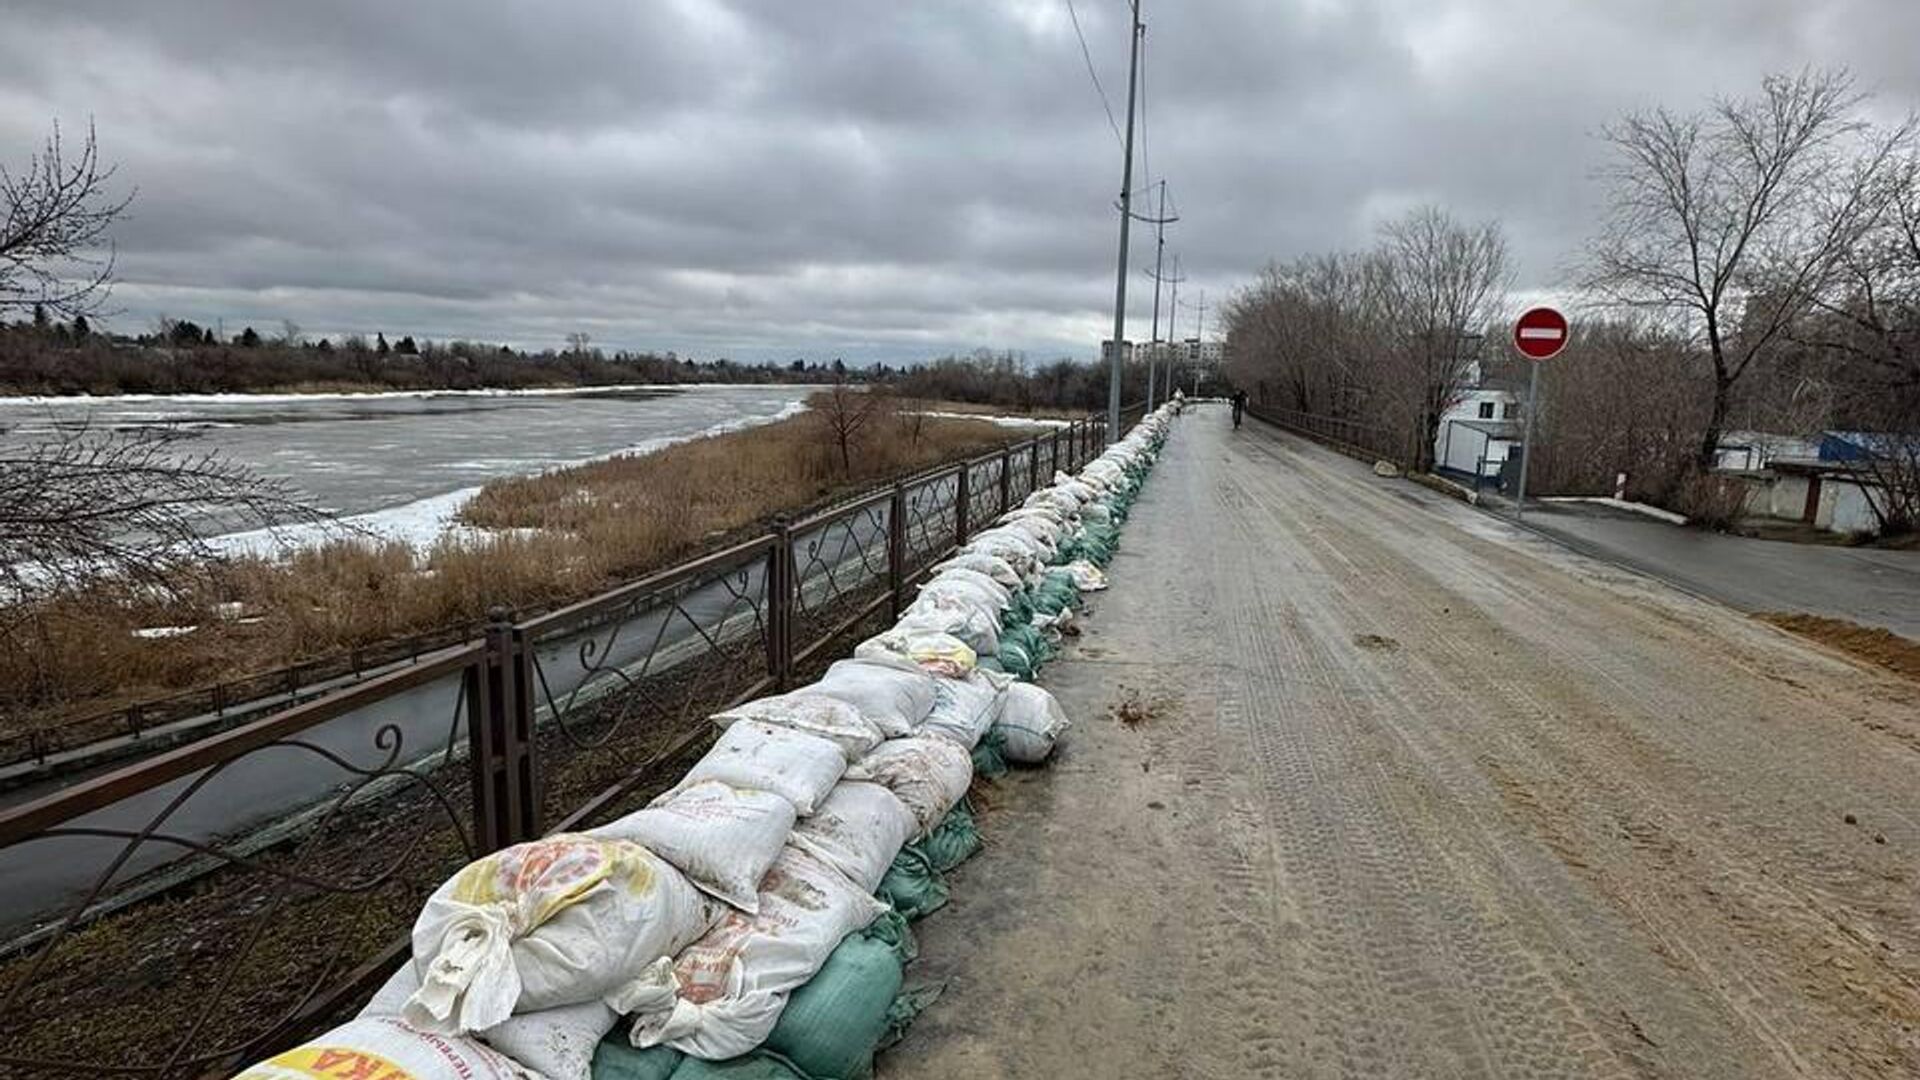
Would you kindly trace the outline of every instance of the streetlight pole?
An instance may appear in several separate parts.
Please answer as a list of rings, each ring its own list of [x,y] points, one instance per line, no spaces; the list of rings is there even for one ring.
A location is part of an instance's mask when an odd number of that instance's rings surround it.
[[[1120,419],[1126,291],[1129,263],[1129,244],[1131,218],[1132,169],[1140,42],[1145,30],[1140,18],[1140,0],[1131,0],[1129,87],[1123,158],[1123,177],[1120,211],[1121,217],[1110,374],[1108,419],[1110,438],[1118,438],[1122,433]]]

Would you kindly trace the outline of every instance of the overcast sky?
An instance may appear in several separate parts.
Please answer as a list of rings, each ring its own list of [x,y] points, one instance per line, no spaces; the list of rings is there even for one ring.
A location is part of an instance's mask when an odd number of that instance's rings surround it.
[[[103,150],[139,195],[117,234],[116,329],[145,329],[157,315],[273,327],[289,317],[313,334],[385,331],[557,347],[575,329],[601,344],[750,359],[908,360],[981,346],[1090,357],[1110,330],[1121,153],[1083,64],[1065,0],[494,0],[0,0],[0,158],[19,164],[56,117],[72,132],[94,118]],[[1889,114],[1920,106],[1920,0],[1147,0],[1145,181],[1165,177],[1182,217],[1166,240],[1191,278],[1181,296],[1216,303],[1269,259],[1363,243],[1381,219],[1425,200],[1507,223],[1523,289],[1551,291],[1595,217],[1596,127],[1623,109],[1752,89],[1766,71],[1848,64]],[[1074,0],[1114,110],[1125,109],[1124,0]],[[1152,282],[1132,275],[1129,337],[1147,337]],[[1133,266],[1151,265],[1152,235],[1136,228]]]

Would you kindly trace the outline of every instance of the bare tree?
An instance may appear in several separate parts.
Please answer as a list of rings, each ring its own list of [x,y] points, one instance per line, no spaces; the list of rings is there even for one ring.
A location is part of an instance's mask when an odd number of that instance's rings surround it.
[[[132,193],[117,198],[107,191],[117,167],[100,163],[92,121],[78,154],[69,158],[57,121],[42,149],[18,173],[0,165],[0,311],[33,306],[70,318],[97,311],[110,293],[114,264],[113,250],[105,232],[131,203]]]
[[[1485,329],[1499,321],[1499,310],[1511,280],[1506,244],[1499,222],[1465,225],[1437,206],[1420,207],[1383,228],[1384,286],[1390,350],[1382,355],[1397,361],[1384,389],[1399,399],[1401,413],[1412,417],[1418,432],[1413,464],[1422,471],[1432,467],[1433,444],[1442,415],[1460,399]]]
[[[569,353],[576,356],[584,356],[591,341],[590,335],[583,331],[574,331],[568,333],[565,338]]]
[[[1592,251],[1585,283],[1612,305],[1662,316],[1702,343],[1713,368],[1711,404],[1694,460],[1702,469],[1712,464],[1740,379],[1830,283],[1847,252],[1878,223],[1886,209],[1887,177],[1912,126],[1879,133],[1855,116],[1862,99],[1848,73],[1808,71],[1795,76],[1769,76],[1756,97],[1718,99],[1705,111],[1679,114],[1663,108],[1629,115],[1602,130],[1618,156],[1606,174],[1612,199],[1609,215]]]
[[[852,476],[852,454],[861,437],[887,410],[888,400],[883,391],[862,387],[851,383],[844,372],[838,372],[828,389],[815,398],[814,413],[825,436],[836,450],[844,476]]]
[[[230,529],[316,516],[279,485],[212,454],[184,455],[178,452],[182,434],[171,429],[101,430],[81,426],[61,429],[51,440],[0,451],[0,593],[20,611],[27,602],[84,584],[107,580],[166,590],[179,583],[182,575],[214,559],[219,554],[203,536],[210,521]]]

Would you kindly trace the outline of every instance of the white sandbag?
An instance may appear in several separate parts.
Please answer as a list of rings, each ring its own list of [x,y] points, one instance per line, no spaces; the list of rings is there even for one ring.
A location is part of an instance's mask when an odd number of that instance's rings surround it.
[[[931,675],[946,677],[962,677],[977,665],[977,653],[963,641],[949,633],[924,630],[909,626],[892,628],[862,642],[854,648],[854,658],[897,665],[912,665]]]
[[[1065,533],[1064,527],[1043,516],[1027,516],[1013,519],[1005,522],[1000,528],[1029,536],[1039,545],[1045,559],[1051,559]]]
[[[676,793],[704,781],[717,781],[735,787],[773,792],[789,800],[798,815],[809,814],[839,779],[848,762],[840,746],[824,738],[750,719],[730,724],[707,754],[689,770],[677,787],[654,801],[656,807]]]
[[[984,554],[999,558],[1009,563],[1024,577],[1046,562],[1047,550],[1034,538],[1026,533],[1004,528],[994,528],[976,534],[961,551],[970,554]]]
[[[465,1037],[480,1042],[547,1080],[590,1080],[594,1049],[618,1022],[618,1014],[604,1002],[596,1001],[516,1015],[500,1024]],[[397,1019],[405,1001],[420,987],[418,974],[410,963],[400,967],[358,1015],[360,1019],[386,1018]],[[388,1080],[387,1073],[370,1073],[376,1080]],[[348,1071],[337,1075],[348,1076],[363,1075]],[[394,1074],[394,1080],[401,1080],[401,1074]]]
[[[958,602],[949,597],[936,596],[920,599],[906,609],[894,627],[895,631],[945,635],[957,638],[978,656],[998,654],[1000,619],[972,605]]]
[[[1039,764],[1051,755],[1060,736],[1069,727],[1070,721],[1052,694],[1040,687],[1029,683],[1016,683],[1005,690],[994,728],[1003,736],[1002,755],[1006,760],[1021,764]]]
[[[1101,569],[1088,560],[1076,560],[1066,564],[1064,568],[1070,576],[1076,588],[1083,593],[1108,589],[1108,579]]]
[[[795,806],[786,797],[775,792],[740,788],[716,781],[702,781],[678,790],[647,807],[587,832],[590,836],[636,842],[680,870],[699,889],[739,909],[753,911],[757,900],[759,882],[778,855],[796,820]]]
[[[971,751],[993,724],[1000,711],[1002,689],[985,671],[976,671],[965,679],[942,679],[938,686],[935,707],[916,734],[942,738]]]
[[[1090,484],[1064,473],[1056,473],[1052,489],[1071,497],[1083,507],[1094,500],[1098,494]]]
[[[472,1039],[421,1032],[390,1016],[354,1019],[304,1044],[284,1052],[238,1073],[234,1080],[332,1080],[336,1078],[367,1078],[371,1080],[543,1080],[539,1075]]]
[[[972,780],[972,765],[969,752],[947,738],[914,737],[888,740],[848,770],[847,779],[871,781],[887,788],[912,812],[921,834],[931,831],[965,795]]]
[[[829,740],[840,746],[850,762],[857,760],[887,736],[851,704],[829,695],[806,690],[801,690],[758,699],[716,714],[712,719],[716,725],[724,728],[739,720],[752,720],[787,728]]]
[[[744,1054],[759,1046],[773,1029],[791,991],[811,979],[846,936],[867,926],[886,906],[824,862],[790,845],[766,877],[757,915],[735,912],[683,952],[655,987],[640,988],[614,1005],[635,1015],[630,1040],[638,1048],[664,1044],[702,1059],[721,1060]]]
[[[855,707],[863,718],[874,724],[888,739],[908,735],[932,710],[935,680],[915,664],[842,660],[833,664],[821,679],[807,690],[841,700]]]
[[[937,592],[950,590],[958,587],[964,594],[976,597],[990,604],[996,613],[1005,609],[1011,601],[1013,587],[1001,583],[988,574],[959,567],[953,567],[939,572],[920,590],[923,594],[931,590]]]
[[[962,569],[982,574],[1009,589],[1020,588],[1023,579],[1020,573],[1007,560],[991,555],[977,552],[969,553],[963,552],[935,566],[932,571],[938,576],[954,569]]]
[[[459,1035],[495,1026],[513,1014],[596,1000],[614,992],[653,963],[674,954],[713,925],[723,907],[700,893],[677,869],[637,844],[576,834],[559,834],[502,850],[469,864],[430,895],[412,933],[414,963],[422,984],[401,1009],[402,1018],[416,1030]]]
[[[835,869],[866,892],[873,893],[903,846],[919,831],[919,824],[910,809],[885,786],[872,782],[842,781],[814,815],[797,825],[789,842]]]

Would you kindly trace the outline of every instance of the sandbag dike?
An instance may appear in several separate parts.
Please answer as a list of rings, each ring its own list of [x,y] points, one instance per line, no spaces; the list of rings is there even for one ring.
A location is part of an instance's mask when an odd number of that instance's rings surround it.
[[[721,737],[678,785],[641,810],[582,834],[559,834],[492,854],[464,868],[430,897],[414,927],[413,956],[352,1022],[239,1074],[245,1080],[373,1075],[384,1080],[751,1080],[850,1080],[871,1075],[874,1060],[942,990],[912,979],[917,948],[911,924],[938,911],[951,897],[947,874],[981,849],[981,828],[966,794],[977,779],[1047,763],[1069,720],[1035,680],[1083,613],[1083,594],[1103,588],[1129,511],[1167,435],[1172,412],[1161,408],[1074,476],[1060,474],[934,569],[894,627],[858,645],[814,684],[716,714]]]

